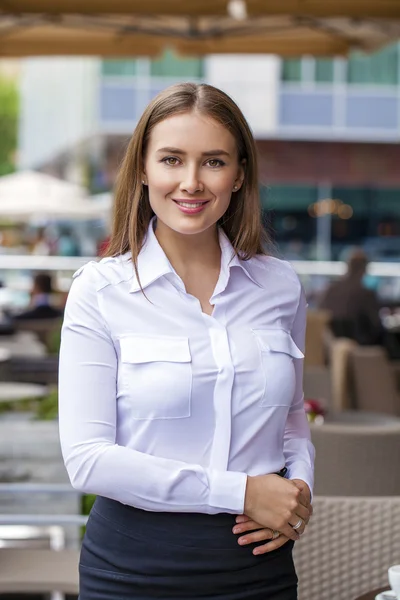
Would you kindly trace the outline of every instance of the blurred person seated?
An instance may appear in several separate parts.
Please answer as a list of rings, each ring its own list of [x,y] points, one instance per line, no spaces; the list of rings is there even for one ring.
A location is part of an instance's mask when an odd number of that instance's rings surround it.
[[[31,254],[43,256],[47,256],[51,254],[51,248],[48,240],[46,234],[46,229],[41,227],[38,231],[32,247]]]
[[[37,275],[34,277],[33,286],[31,292],[31,305],[29,309],[12,317],[17,321],[28,320],[57,319],[63,317],[63,311],[51,305],[51,297],[54,292],[52,284],[52,279],[50,275],[42,273]]]
[[[380,308],[377,296],[375,291],[366,287],[364,283],[368,261],[366,254],[360,249],[355,249],[350,254],[347,261],[348,271],[339,281],[331,283],[319,298],[318,308],[330,311],[331,315],[330,327],[335,337],[345,337],[354,340],[361,345],[385,345],[385,334],[379,313]]]
[[[73,233],[70,229],[66,228],[61,228],[60,235],[58,241],[57,247],[57,251],[58,255],[63,256],[77,256],[80,254],[79,250],[79,246],[77,241]]]

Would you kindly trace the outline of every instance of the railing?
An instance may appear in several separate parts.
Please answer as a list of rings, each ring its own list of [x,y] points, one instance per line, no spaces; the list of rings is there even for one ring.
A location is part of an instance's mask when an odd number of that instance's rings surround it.
[[[11,537],[6,536],[6,541],[11,539],[20,541],[25,539],[27,541],[31,538],[30,534],[48,538],[50,550],[57,552],[62,551],[65,547],[65,532],[64,528],[71,525],[76,526],[82,526],[86,524],[88,517],[80,514],[0,514],[0,530],[4,531],[6,529],[11,533]],[[0,485],[0,495],[21,494],[27,495],[44,493],[57,495],[62,494],[68,494],[81,495],[81,492],[74,489],[68,484],[11,483],[4,483]],[[65,600],[65,593],[55,590],[50,593],[50,600]]]
[[[38,271],[43,270],[56,272],[59,271],[67,271],[72,273],[88,262],[93,260],[96,261],[100,259],[93,257],[73,257],[18,255],[0,255],[0,270],[27,270]],[[296,270],[301,275],[316,275],[339,276],[345,273],[346,269],[346,263],[338,261],[310,261],[294,260],[290,261]],[[368,267],[368,271],[371,275],[387,277],[400,277],[400,263],[371,262]]]
[[[86,525],[88,516],[79,514],[0,514],[0,525],[29,525],[33,526],[42,525],[57,525],[61,526],[76,525]],[[82,496],[81,492],[74,489],[70,484],[50,484],[28,483],[2,483],[0,486],[0,495],[4,495],[21,494],[25,495],[38,494],[73,495]]]

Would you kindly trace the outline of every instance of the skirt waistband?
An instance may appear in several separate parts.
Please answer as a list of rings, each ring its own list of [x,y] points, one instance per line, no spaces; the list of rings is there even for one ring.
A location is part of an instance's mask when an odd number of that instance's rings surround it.
[[[235,515],[223,513],[213,515],[197,513],[165,512],[153,512],[140,509],[103,497],[97,497],[92,511],[105,520],[111,522],[113,527],[128,537],[154,539],[158,539],[164,536],[172,544],[183,546],[193,546],[194,540],[196,544],[203,545],[211,544],[217,547],[228,547],[235,548],[237,544],[236,536],[232,533],[232,529],[235,523]]]
[[[184,546],[193,546],[194,539],[201,546],[212,546],[216,547],[238,549],[237,536],[231,531],[235,524],[236,515],[224,513],[213,514],[178,512],[155,512],[139,509],[108,498],[98,496],[92,509],[98,516],[112,524],[122,534],[129,537],[139,538],[158,539],[163,536],[173,544]],[[283,469],[277,474],[284,476],[287,469]]]

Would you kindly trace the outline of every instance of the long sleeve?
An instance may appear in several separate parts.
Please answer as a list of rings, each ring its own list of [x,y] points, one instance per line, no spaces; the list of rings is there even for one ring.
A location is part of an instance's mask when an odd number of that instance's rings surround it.
[[[116,444],[117,412],[117,376],[118,362],[115,348],[101,309],[101,277],[95,263],[86,266],[73,282],[66,306],[60,354],[59,395],[59,416],[61,445],[65,463],[72,485],[83,492],[102,495],[139,508],[152,511],[213,513],[226,512],[234,514],[243,512],[246,481],[246,474],[237,472],[223,472],[178,460],[167,459],[144,453]]]
[[[308,485],[312,493],[314,480],[314,459],[315,453],[314,448],[311,442],[310,431],[306,414],[304,408],[303,379],[303,359],[294,359],[296,376],[296,388],[291,407],[288,416],[285,428],[284,451],[288,473],[288,478],[292,479],[296,478],[304,480]],[[307,305],[303,289],[301,289],[298,307],[292,327],[291,334],[293,339],[300,350],[304,353],[305,343],[306,317]]]

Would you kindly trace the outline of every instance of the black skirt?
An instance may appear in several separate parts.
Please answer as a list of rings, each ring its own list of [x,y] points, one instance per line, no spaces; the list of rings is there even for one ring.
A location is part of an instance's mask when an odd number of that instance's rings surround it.
[[[277,550],[263,555],[253,556],[252,550],[257,544],[243,547],[238,545],[236,535],[231,532],[236,520],[234,515],[223,514],[213,515],[186,513],[149,512],[127,506],[109,499],[98,497],[90,514],[82,546],[80,565],[80,591],[79,600],[148,600],[152,599],[233,600],[297,600],[297,579],[292,558],[293,542],[289,542]]]

